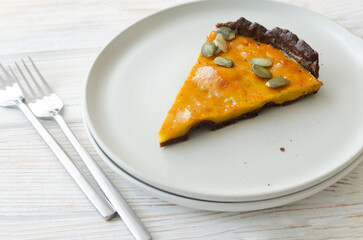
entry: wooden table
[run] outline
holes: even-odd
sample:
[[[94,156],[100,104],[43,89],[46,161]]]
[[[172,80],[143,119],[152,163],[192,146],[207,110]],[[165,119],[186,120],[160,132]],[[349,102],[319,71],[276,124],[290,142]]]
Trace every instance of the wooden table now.
[[[363,239],[363,163],[342,180],[320,193],[307,199],[279,208],[243,213],[210,212],[184,208],[155,198],[144,193],[112,172],[97,156],[86,135],[81,116],[81,106],[83,86],[88,71],[92,62],[101,48],[120,31],[136,21],[154,12],[187,1],[183,0],[122,1],[110,0],[52,0],[0,0],[0,62],[7,64],[31,54],[52,86],[65,102],[66,106],[64,113],[65,118],[81,141],[94,156],[144,222],[155,239]],[[0,109],[0,239],[133,239],[119,218],[107,222],[102,219],[20,112],[14,109]],[[284,0],[318,12],[332,19],[357,35],[363,38],[363,0]],[[49,121],[44,123],[76,161],[83,167],[74,151],[54,123]]]

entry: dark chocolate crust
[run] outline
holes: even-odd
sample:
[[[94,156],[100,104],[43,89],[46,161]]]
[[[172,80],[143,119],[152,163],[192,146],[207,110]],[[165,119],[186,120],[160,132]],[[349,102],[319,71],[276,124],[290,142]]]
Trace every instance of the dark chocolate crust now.
[[[260,42],[272,45],[272,46],[285,52],[286,55],[293,59],[311,73],[314,77],[319,78],[319,57],[318,53],[314,50],[303,40],[298,38],[295,34],[290,31],[286,29],[282,29],[278,27],[268,30],[263,26],[255,22],[253,23],[242,17],[234,22],[220,23],[215,26],[220,27],[224,26],[232,29],[239,35],[248,37]]]
[[[256,117],[261,111],[267,108],[277,106],[283,106],[288,105],[297,101],[300,99],[310,95],[315,94],[318,92],[316,91],[311,93],[299,97],[299,98],[289,101],[285,102],[281,104],[277,104],[273,102],[269,102],[267,103],[262,107],[258,109],[241,115],[236,118],[231,119],[220,123],[215,123],[211,121],[203,121],[197,124],[190,129],[187,134],[179,137],[174,138],[164,142],[160,143],[160,147],[162,147],[176,143],[180,142],[185,141],[189,138],[190,133],[194,130],[199,128],[203,126],[207,126],[208,127],[213,131],[224,127],[234,123],[242,120]]]

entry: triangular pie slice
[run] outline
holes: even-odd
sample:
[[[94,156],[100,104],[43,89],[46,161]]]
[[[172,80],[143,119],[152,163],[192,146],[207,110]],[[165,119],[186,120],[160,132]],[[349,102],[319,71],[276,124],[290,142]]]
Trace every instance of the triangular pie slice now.
[[[226,41],[228,48],[227,52],[221,52],[207,58],[201,54],[177,96],[165,119],[159,132],[160,147],[186,140],[192,130],[202,125],[209,125],[212,130],[220,128],[242,119],[253,117],[264,108],[275,105],[283,105],[293,102],[302,97],[317,92],[323,84],[317,79],[319,73],[318,54],[304,41],[288,30],[277,28],[269,30],[257,23],[252,23],[242,17],[235,22],[230,22],[223,24],[217,24],[217,28],[227,27],[235,31],[235,38]],[[270,88],[265,83],[270,79],[264,79],[256,75],[252,68],[250,60],[255,58],[266,58],[272,60],[272,66],[264,68],[272,73],[272,78],[285,78],[290,81],[287,85],[276,88]],[[217,57],[223,57],[233,61],[233,67],[226,67],[218,65],[213,61]],[[206,41],[213,41],[216,37],[216,32],[212,31]]]

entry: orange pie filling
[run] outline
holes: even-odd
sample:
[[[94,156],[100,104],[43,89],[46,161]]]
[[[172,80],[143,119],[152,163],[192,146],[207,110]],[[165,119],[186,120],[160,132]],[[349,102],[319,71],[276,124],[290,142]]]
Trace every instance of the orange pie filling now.
[[[218,56],[228,58],[234,62],[234,66],[230,68],[219,66],[214,61],[215,56],[209,57],[205,57],[201,54],[177,96],[171,108],[168,112],[159,133],[160,144],[185,135],[190,131],[193,126],[205,121],[211,121],[218,124],[228,120],[236,118],[243,114],[257,110],[261,108],[266,104],[270,102],[281,104],[285,102],[294,100],[304,95],[316,92],[323,84],[308,71],[292,59],[286,56],[282,50],[277,49],[270,45],[259,42],[247,37],[237,35],[233,40],[227,41],[228,49],[226,53],[221,52]],[[267,79],[260,78],[252,71],[250,61],[248,60],[261,57],[271,59],[274,65],[267,68],[272,74],[272,78],[287,78],[290,82],[285,86],[277,88],[270,88],[266,86]],[[211,41],[215,39],[216,34],[213,30],[206,41]]]

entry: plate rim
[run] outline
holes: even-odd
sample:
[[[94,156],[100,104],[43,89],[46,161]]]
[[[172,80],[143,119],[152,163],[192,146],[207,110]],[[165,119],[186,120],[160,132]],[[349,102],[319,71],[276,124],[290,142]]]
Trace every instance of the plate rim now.
[[[206,2],[207,0],[201,1],[194,1],[173,6],[154,13],[147,16],[133,23],[129,26],[124,29],[117,34],[100,50],[92,64],[87,75],[87,78],[84,84],[83,106],[82,111],[86,114],[83,114],[84,121],[88,120],[89,124],[89,129],[92,133],[95,138],[101,139],[94,126],[92,123],[88,110],[87,99],[87,91],[90,78],[92,71],[100,57],[105,50],[110,45],[118,38],[124,33],[133,27],[137,24],[150,18],[158,14],[168,11],[172,9],[181,7],[183,6],[197,4],[202,2]],[[282,2],[276,2],[272,0],[257,0],[263,2],[273,2],[279,4],[284,5],[298,9],[302,9],[310,14],[312,14],[319,18],[320,20],[329,22],[329,24],[332,24],[336,27],[341,31],[345,32],[351,39],[355,41],[363,47],[363,42],[361,38],[355,35],[340,25],[329,19],[311,10],[303,8],[297,6]],[[305,185],[312,186],[317,183],[317,179],[321,180],[325,180],[327,179],[352,163],[363,151],[363,144],[359,151],[349,157],[348,156],[346,161],[338,168],[316,179],[311,180],[306,183],[299,186],[292,187],[295,190],[299,190],[303,189],[307,186]],[[109,156],[115,157],[121,160],[116,162],[124,162],[119,158],[109,149],[108,149],[107,145],[100,141],[99,144]],[[267,199],[262,197],[263,198],[256,198],[259,200]],[[282,196],[277,194],[273,196],[275,197]],[[245,2],[249,2],[251,0],[244,0]],[[287,193],[286,191],[283,191],[283,195]],[[209,198],[204,200],[210,200]],[[290,189],[290,193],[292,192]]]

